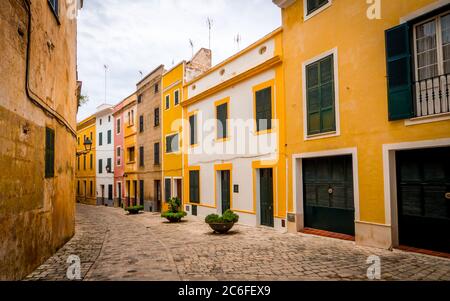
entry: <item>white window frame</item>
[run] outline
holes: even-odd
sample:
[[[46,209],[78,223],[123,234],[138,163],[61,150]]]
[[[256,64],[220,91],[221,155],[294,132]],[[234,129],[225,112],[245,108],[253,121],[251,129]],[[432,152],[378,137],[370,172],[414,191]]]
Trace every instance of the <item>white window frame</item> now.
[[[446,11],[446,12],[439,14],[421,22],[414,24],[413,28],[414,58],[414,67],[415,81],[418,81],[419,77],[418,68],[417,42],[417,27],[434,20],[436,21],[436,32],[437,54],[438,76],[444,75],[443,52],[442,28],[441,21],[442,16],[450,14],[450,11]]]
[[[338,52],[338,48],[336,47],[319,55],[313,58],[303,62],[302,67],[302,74],[303,108],[304,141],[312,140],[321,139],[340,136],[341,132],[340,127],[340,117],[339,94],[339,87]],[[314,135],[308,135],[308,125],[307,98],[306,75],[306,69],[309,65],[329,56],[333,54],[334,74],[334,80],[335,102],[335,115],[336,131],[331,132],[327,133],[322,133]]]
[[[328,3],[324,5],[318,9],[313,12],[309,14],[307,13],[308,9],[307,4],[307,0],[305,0],[303,1],[304,17],[304,22],[308,20],[328,8],[332,5],[333,0],[328,0]]]

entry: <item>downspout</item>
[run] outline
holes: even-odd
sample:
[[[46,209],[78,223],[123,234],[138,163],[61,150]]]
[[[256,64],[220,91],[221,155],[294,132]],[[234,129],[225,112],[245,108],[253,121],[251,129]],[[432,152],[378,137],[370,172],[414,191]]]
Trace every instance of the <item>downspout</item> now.
[[[31,90],[29,76],[30,70],[31,34],[32,25],[31,0],[24,0],[28,17],[27,41],[26,58],[26,73],[25,86],[26,94],[29,100],[35,105],[44,111],[44,113],[55,119],[76,139],[76,132],[70,125],[68,121],[64,119],[64,117],[47,105],[44,100]]]

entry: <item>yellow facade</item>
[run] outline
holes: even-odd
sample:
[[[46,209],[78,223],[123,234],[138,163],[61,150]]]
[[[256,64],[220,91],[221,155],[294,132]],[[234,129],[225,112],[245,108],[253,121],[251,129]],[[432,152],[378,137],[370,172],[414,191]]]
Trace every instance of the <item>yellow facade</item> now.
[[[161,150],[162,154],[162,165],[163,173],[162,177],[163,181],[163,200],[167,200],[169,196],[166,196],[166,183],[165,179],[171,179],[171,192],[172,196],[177,196],[182,198],[181,191],[175,194],[173,185],[176,185],[174,179],[178,181],[182,178],[182,161],[183,161],[181,152],[182,142],[182,119],[183,111],[181,106],[181,102],[183,99],[183,87],[185,75],[185,68],[186,64],[185,61],[174,67],[163,75],[162,80],[162,101],[161,105],[162,117],[162,146]],[[167,136],[178,135],[179,146],[177,151],[168,152],[166,142]],[[178,104],[175,103],[175,93],[178,93]],[[167,205],[163,201],[163,208],[167,210]],[[166,100],[168,101],[168,105],[166,104]]]
[[[385,247],[395,246],[394,216],[386,189],[386,180],[386,154],[383,147],[390,144],[424,142],[433,145],[433,141],[450,137],[450,120],[443,115],[439,119],[425,118],[418,121],[412,120],[388,121],[387,83],[385,31],[400,24],[402,19],[421,15],[432,9],[431,4],[437,5],[435,0],[407,0],[383,1],[378,19],[373,19],[373,6],[363,1],[343,1],[331,1],[331,5],[309,18],[304,18],[304,1],[294,1],[282,10],[283,23],[284,71],[286,87],[286,120],[289,127],[286,132],[287,152],[289,160],[288,199],[289,212],[298,214],[295,209],[299,196],[295,198],[294,193],[299,180],[294,177],[295,164],[294,157],[300,155],[347,149],[355,149],[357,156],[357,166],[353,166],[357,173],[359,198],[356,215],[356,241],[361,244]],[[328,51],[336,53],[338,88],[336,101],[339,107],[337,115],[338,130],[332,136],[315,137],[311,139],[305,137],[304,80],[302,72],[304,63]],[[302,227],[297,224],[297,231]]]
[[[123,112],[124,128],[124,160],[125,162],[124,173],[126,205],[131,206],[137,205],[138,191],[138,156],[139,156],[137,144],[137,109],[136,103],[137,99],[137,95],[133,94],[125,100]]]
[[[77,153],[82,155],[77,155],[76,162],[76,189],[77,201],[85,204],[94,205],[96,204],[96,149],[96,120],[95,116],[91,116],[77,124]],[[90,152],[85,154],[81,154],[85,151],[84,140],[89,139],[92,143],[92,148]]]

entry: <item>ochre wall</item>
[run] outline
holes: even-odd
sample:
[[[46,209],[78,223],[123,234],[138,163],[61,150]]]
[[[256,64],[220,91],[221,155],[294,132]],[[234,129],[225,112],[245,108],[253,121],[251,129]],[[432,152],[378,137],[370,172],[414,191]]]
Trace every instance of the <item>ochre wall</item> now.
[[[67,129],[30,101],[26,94],[25,84],[26,64],[26,53],[28,38],[28,20],[26,7],[24,1],[4,0],[0,2],[0,125],[2,129],[0,133],[0,235],[0,280],[21,279],[42,263],[74,235],[75,196],[75,162],[76,142],[74,134],[76,123],[77,102],[76,93],[76,19],[67,19],[65,2],[60,0],[60,26],[48,5],[47,1],[32,1],[31,8],[33,18],[30,45],[30,88],[45,104],[64,118],[71,129]],[[45,179],[45,127],[55,129],[55,174],[53,178]]]

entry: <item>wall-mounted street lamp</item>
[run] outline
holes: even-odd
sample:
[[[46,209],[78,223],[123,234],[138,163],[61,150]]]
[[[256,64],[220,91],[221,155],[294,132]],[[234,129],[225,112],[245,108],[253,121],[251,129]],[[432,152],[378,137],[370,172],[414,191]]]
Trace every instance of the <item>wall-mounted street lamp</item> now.
[[[77,158],[78,157],[84,155],[85,155],[91,152],[92,148],[92,141],[90,139],[86,138],[84,142],[85,151],[84,149],[84,151],[80,151],[76,153]]]

